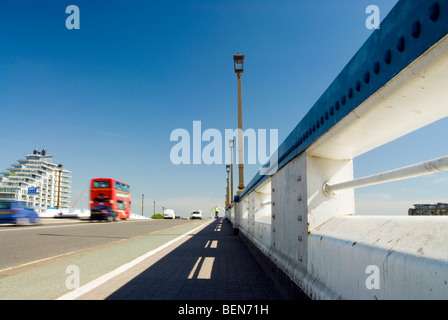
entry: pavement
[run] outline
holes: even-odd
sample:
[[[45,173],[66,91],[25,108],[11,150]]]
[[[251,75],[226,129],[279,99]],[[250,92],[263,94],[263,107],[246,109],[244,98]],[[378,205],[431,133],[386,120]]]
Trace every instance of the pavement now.
[[[102,284],[77,297],[78,300],[282,300],[281,296],[267,276],[262,270],[239,237],[233,234],[233,227],[225,220],[213,220],[194,232],[190,232],[187,236],[143,260],[125,272],[119,274]]]

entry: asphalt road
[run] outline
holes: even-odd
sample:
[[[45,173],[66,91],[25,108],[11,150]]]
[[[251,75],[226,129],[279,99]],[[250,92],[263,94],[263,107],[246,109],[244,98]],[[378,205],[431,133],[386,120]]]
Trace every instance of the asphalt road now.
[[[61,220],[51,219],[38,226],[24,226],[0,225],[0,300],[53,300],[73,290],[73,282],[75,278],[79,281],[77,285],[81,286],[102,276],[153,250],[182,235],[188,235],[190,231],[210,221],[206,220],[134,220],[115,222],[96,222],[73,220]]]
[[[31,226],[0,225],[0,272],[6,269],[11,269],[41,261],[49,260],[53,258],[96,248],[103,246],[121,242],[141,236],[164,230],[165,233],[171,228],[192,223],[192,221],[186,220],[134,220],[132,221],[108,222],[72,221],[48,222],[41,225]]]

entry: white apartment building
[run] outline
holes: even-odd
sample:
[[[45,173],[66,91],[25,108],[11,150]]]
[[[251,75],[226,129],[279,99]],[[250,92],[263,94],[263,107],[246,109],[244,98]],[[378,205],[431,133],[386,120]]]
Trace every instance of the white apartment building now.
[[[0,200],[8,200],[25,201],[31,206],[38,208],[51,208],[58,207],[66,208],[70,206],[71,196],[71,172],[65,169],[59,164],[53,163],[53,156],[46,154],[45,148],[39,152],[36,147],[32,154],[26,155],[27,158],[19,160],[4,172],[0,173]]]

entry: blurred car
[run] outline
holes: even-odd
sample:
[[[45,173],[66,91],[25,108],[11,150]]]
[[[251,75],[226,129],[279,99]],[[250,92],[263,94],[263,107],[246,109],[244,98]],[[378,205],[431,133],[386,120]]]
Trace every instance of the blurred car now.
[[[163,215],[164,219],[175,219],[175,215],[174,210],[170,209],[166,209],[165,211],[164,209]]]
[[[194,210],[191,215],[190,219],[202,219],[202,214],[201,210]]]
[[[110,206],[104,205],[98,205],[96,206],[95,206],[91,209],[90,220],[106,220],[110,222],[111,221],[117,221],[119,220],[117,212],[113,210]]]
[[[40,219],[38,213],[34,210],[26,205],[26,201],[0,201],[0,223],[11,223],[19,225],[36,224],[40,223]]]

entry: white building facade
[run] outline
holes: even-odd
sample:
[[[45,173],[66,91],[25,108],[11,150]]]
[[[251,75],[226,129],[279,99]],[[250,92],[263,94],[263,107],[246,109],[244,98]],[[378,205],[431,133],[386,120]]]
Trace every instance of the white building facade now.
[[[28,205],[38,208],[69,208],[71,199],[71,172],[63,168],[61,164],[53,163],[53,155],[47,155],[45,149],[39,152],[36,147],[33,153],[28,155],[23,159],[19,160],[4,172],[0,173],[0,201],[5,200],[26,201]]]

